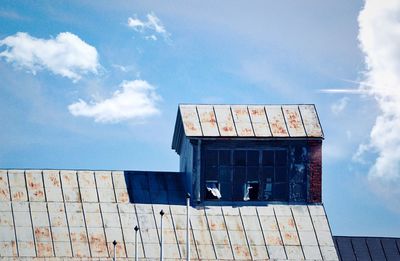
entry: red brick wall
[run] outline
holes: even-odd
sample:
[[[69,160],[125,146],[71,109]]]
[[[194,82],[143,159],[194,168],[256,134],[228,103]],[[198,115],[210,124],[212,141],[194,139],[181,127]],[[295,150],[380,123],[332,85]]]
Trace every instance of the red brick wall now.
[[[313,203],[318,203],[322,202],[322,141],[308,141],[309,147],[309,185],[308,202]]]

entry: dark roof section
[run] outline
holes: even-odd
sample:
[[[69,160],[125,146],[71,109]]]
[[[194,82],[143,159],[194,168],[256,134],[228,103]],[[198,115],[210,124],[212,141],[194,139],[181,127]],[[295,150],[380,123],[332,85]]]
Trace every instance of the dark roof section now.
[[[311,104],[277,105],[218,105],[196,104],[179,104],[172,145],[172,149],[179,150],[182,135],[195,138],[250,138],[254,139],[298,138],[323,138],[323,133],[315,106]]]
[[[354,261],[358,260],[367,261],[395,261],[400,260],[400,238],[374,237],[356,237],[338,236],[334,236],[334,241],[340,260],[345,261]]]

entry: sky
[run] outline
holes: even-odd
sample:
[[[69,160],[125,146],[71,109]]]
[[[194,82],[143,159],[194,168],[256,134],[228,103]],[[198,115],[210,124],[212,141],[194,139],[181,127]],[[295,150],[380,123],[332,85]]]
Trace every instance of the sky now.
[[[334,235],[400,236],[400,84],[400,4],[397,0],[263,1],[112,1],[2,1],[0,7],[0,168],[143,170],[178,171],[179,157],[170,149],[178,103],[276,104],[283,103],[312,103],[316,105],[325,135],[323,146],[323,200]]]

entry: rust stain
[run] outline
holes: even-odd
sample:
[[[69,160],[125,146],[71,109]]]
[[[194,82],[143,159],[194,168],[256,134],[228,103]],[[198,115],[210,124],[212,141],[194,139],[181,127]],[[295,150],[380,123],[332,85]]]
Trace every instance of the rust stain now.
[[[293,219],[291,217],[288,222],[288,225],[293,228],[295,227],[295,224]]]
[[[287,133],[285,129],[279,121],[280,120],[275,120],[275,121],[271,123],[271,129],[272,129],[274,133],[285,134]]]
[[[248,128],[244,128],[241,132],[241,135],[244,136],[251,135],[252,134],[252,130]]]
[[[37,245],[37,255],[40,257],[53,256],[52,242],[38,242]]]
[[[50,180],[54,186],[59,187],[60,187],[60,183],[57,177],[53,176],[50,176]]]
[[[288,116],[289,125],[293,128],[295,129],[299,129],[301,127],[300,124],[299,119],[298,121],[298,116],[296,112],[292,112],[288,110],[286,110],[286,112]]]
[[[34,192],[34,195],[37,197],[44,197],[44,192],[41,190],[37,190],[39,191]]]
[[[49,228],[42,227],[38,227],[34,229],[34,232],[35,236],[38,240],[39,241],[45,239],[50,239],[50,232]]]
[[[8,189],[0,189],[0,198],[7,199],[9,198],[9,194]]]
[[[264,114],[264,110],[260,108],[261,109],[252,109],[250,110],[250,114],[256,116],[263,116]]]
[[[184,125],[185,125],[186,128],[192,131],[196,131],[197,130],[192,122],[185,121]]]
[[[33,189],[37,189],[42,187],[40,183],[36,183],[33,181],[29,181],[28,183],[29,187]]]
[[[251,254],[247,251],[248,250],[240,245],[238,245],[234,247],[235,253],[236,253],[240,256],[249,257],[250,255]]]
[[[120,192],[118,195],[118,202],[121,203],[128,203],[129,201],[129,195],[127,191],[122,191],[124,192]]]
[[[233,127],[231,126],[225,126],[221,129],[223,129],[223,131],[228,132],[232,132],[233,131]]]
[[[13,194],[13,198],[14,200],[18,200],[24,198],[25,194],[24,192],[20,191],[17,192]]]

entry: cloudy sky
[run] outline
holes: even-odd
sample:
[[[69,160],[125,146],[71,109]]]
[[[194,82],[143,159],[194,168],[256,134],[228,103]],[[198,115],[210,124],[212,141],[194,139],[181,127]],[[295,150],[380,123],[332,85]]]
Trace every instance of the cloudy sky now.
[[[49,2],[25,1],[1,1],[0,13],[0,168],[44,168],[154,170],[178,170],[178,157],[170,148],[178,103],[316,103],[326,138],[323,147],[323,197],[334,235],[361,235],[400,236],[400,36],[400,2],[396,0],[380,0],[285,1],[212,1],[174,1],[169,3],[150,1],[64,1]]]

